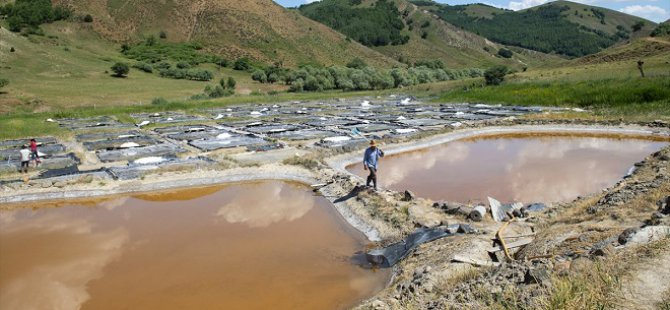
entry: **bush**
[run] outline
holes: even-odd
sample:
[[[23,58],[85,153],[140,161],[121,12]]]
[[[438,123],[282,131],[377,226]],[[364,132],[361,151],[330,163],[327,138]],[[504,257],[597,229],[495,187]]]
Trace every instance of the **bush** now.
[[[129,72],[129,67],[127,64],[119,62],[116,62],[111,68],[111,69],[114,73],[114,76],[117,77],[126,77]]]
[[[251,62],[249,58],[245,57],[242,58],[238,59],[237,59],[234,64],[233,67],[234,70],[243,71],[245,71],[251,69]]]
[[[507,58],[511,58],[513,56],[513,52],[511,50],[504,48],[500,48],[497,54],[502,57]]]
[[[185,79],[197,81],[208,81],[212,80],[214,76],[211,72],[207,70],[193,69],[181,69],[173,68],[171,69],[163,69],[159,71],[160,76],[162,77],[176,79]]]
[[[15,48],[13,47],[11,47],[10,50],[11,53],[14,53],[15,52]]]
[[[366,62],[359,58],[356,58],[354,59],[346,65],[348,68],[361,69],[362,69],[368,66]]]
[[[0,88],[2,88],[8,85],[9,84],[9,80],[2,78],[0,78]]]
[[[501,84],[504,80],[505,75],[508,73],[508,68],[505,66],[495,66],[490,68],[484,72],[484,75],[486,82],[487,85],[497,85]]]
[[[227,81],[227,84],[228,88],[234,90],[236,86],[236,81],[233,77],[229,77]]]
[[[159,98],[154,98],[151,102],[152,105],[167,105],[169,102],[165,99],[161,97],[157,97]]]
[[[2,12],[6,17],[9,28],[10,31],[17,32],[21,31],[24,27],[36,29],[39,25],[69,18],[71,14],[70,10],[64,7],[60,6],[53,7],[50,0],[20,0],[12,4],[8,4],[2,8]]]
[[[157,40],[155,36],[153,35],[151,35],[146,39],[145,44],[148,46],[152,46],[156,44],[157,42]]]
[[[252,80],[257,81],[261,83],[266,83],[268,79],[267,80],[267,76],[264,70],[255,70],[252,74]]]
[[[218,58],[215,60],[215,64],[221,68],[226,67],[230,64],[229,63],[227,59],[223,58]]]
[[[226,89],[227,87],[226,81],[225,77],[223,77],[219,80],[219,84],[222,88]]]
[[[189,63],[183,62],[178,62],[176,65],[177,68],[182,69],[187,69],[191,68],[191,65]]]
[[[159,38],[162,39],[166,39],[167,37],[167,33],[164,31],[160,31],[159,34]]]
[[[219,85],[216,85],[208,94],[208,96],[211,98],[218,98],[230,95],[233,94]]]
[[[640,31],[645,25],[645,22],[643,21],[639,21],[637,22],[631,26],[631,28],[633,31],[634,32]]]
[[[135,64],[134,63],[133,68],[143,71],[147,73],[152,73],[153,71],[153,67],[150,65],[146,63],[142,62],[139,62]]]
[[[158,69],[169,69],[171,68],[171,64],[166,62],[160,62],[154,65],[154,67]]]
[[[83,19],[84,22],[87,23],[91,23],[93,22],[93,18],[90,14],[86,14]]]

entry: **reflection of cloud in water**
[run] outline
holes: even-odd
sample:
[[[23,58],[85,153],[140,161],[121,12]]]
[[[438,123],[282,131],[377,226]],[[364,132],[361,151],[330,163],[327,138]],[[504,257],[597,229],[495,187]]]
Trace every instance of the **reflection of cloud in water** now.
[[[433,169],[438,162],[443,163],[453,164],[461,162],[467,159],[471,149],[467,143],[457,141],[449,144],[445,147],[429,149],[429,150],[413,152],[402,155],[403,161],[411,162],[413,164],[394,165],[393,169],[383,170],[383,163],[380,163],[380,167],[383,177],[381,181],[386,186],[391,186],[400,183],[409,175],[421,171],[425,171]]]
[[[98,206],[110,211],[125,204],[130,197],[126,196],[122,197],[107,200],[99,203]]]
[[[529,197],[537,197],[544,202],[569,200],[587,192],[593,192],[607,185],[602,180],[615,180],[624,176],[618,170],[611,167],[613,163],[611,156],[620,157],[626,157],[632,154],[644,154],[649,152],[650,144],[643,141],[625,141],[603,138],[541,138],[539,143],[527,143],[518,149],[518,154],[510,163],[506,164],[505,169],[508,174],[508,186],[515,199],[521,199]],[[598,153],[607,156],[594,158]],[[568,155],[576,157],[568,159]]]
[[[90,298],[87,289],[87,283],[102,276],[102,269],[121,253],[122,247],[128,239],[128,232],[122,228],[106,232],[94,232],[92,224],[84,220],[73,220],[60,215],[50,214],[38,218],[30,217],[13,220],[9,226],[4,221],[0,233],[1,254],[0,283],[0,309],[79,309],[84,302]],[[31,248],[25,248],[28,243]]]
[[[217,211],[217,216],[223,217],[228,223],[243,223],[253,228],[266,227],[274,223],[285,221],[292,221],[303,217],[313,206],[315,202],[313,197],[309,192],[303,191],[297,191],[293,189],[288,185],[276,182],[269,182],[256,185],[253,191],[245,191],[241,194],[236,196]]]

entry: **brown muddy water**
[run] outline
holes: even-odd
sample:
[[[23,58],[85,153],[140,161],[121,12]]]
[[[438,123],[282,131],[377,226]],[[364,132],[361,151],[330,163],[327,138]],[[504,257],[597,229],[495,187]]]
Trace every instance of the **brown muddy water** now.
[[[193,189],[93,201],[52,204],[37,204],[31,208],[0,212],[0,309],[339,309],[349,307],[383,289],[390,276],[388,272],[364,269],[356,266],[350,260],[351,254],[365,249],[366,241],[363,235],[350,227],[325,198],[314,196],[307,186],[277,181],[265,181],[230,185],[213,188]]]
[[[669,142],[637,138],[609,136],[525,135],[488,136],[451,142],[417,151],[399,154],[380,159],[378,178],[381,186],[400,191],[409,189],[419,196],[432,199],[465,202],[486,202],[487,195],[503,202],[519,201],[527,203],[536,202],[554,202],[571,200],[579,196],[595,192],[612,185],[625,176],[633,164],[665,146]],[[348,170],[363,177],[367,176],[361,164],[349,165]]]

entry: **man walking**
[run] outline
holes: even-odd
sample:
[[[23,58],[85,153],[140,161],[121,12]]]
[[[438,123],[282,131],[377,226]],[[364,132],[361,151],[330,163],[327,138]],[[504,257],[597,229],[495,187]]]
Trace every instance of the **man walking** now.
[[[28,173],[28,169],[30,161],[31,153],[24,144],[21,150],[20,149],[21,167],[20,172],[24,173]]]
[[[364,157],[364,170],[369,170],[369,175],[367,178],[366,186],[370,186],[371,181],[374,185],[374,189],[377,190],[377,178],[378,160],[380,157],[384,157],[384,153],[381,149],[377,148],[376,144],[373,139],[370,143],[370,147],[365,150]]]

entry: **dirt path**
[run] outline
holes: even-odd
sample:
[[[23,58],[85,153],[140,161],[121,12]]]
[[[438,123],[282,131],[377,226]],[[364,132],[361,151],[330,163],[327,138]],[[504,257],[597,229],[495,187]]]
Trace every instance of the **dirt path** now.
[[[622,301],[620,305],[620,309],[657,309],[657,305],[665,298],[670,289],[670,250],[666,250],[663,254],[647,261],[631,271],[631,276],[623,282],[621,294]]]

